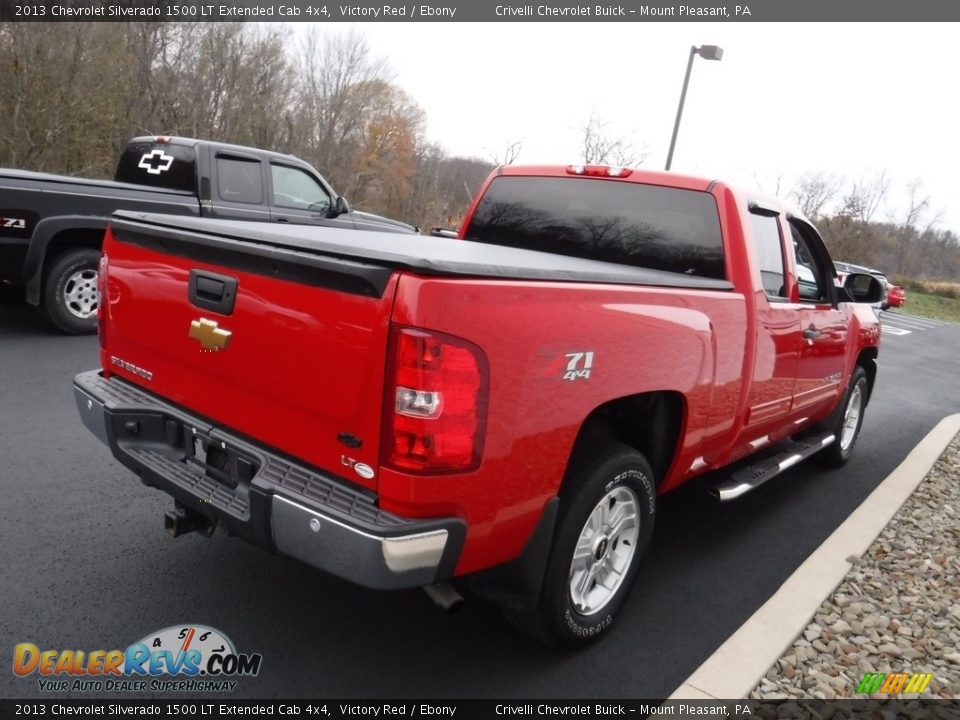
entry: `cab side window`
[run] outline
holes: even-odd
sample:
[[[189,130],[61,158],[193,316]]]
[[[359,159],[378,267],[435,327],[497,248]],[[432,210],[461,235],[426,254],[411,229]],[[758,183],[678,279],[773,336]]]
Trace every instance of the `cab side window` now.
[[[750,217],[752,237],[759,261],[760,280],[766,294],[770,299],[786,299],[784,263],[783,251],[778,220],[776,216],[764,215],[751,212]]]
[[[824,254],[819,238],[814,239],[812,229],[805,228],[796,221],[791,220],[790,224],[792,241],[794,250],[800,301],[820,303],[830,302],[831,295],[829,285],[832,279],[824,261]]]
[[[324,212],[330,207],[330,196],[322,186],[312,177],[307,173],[299,169],[283,165],[271,164],[271,169],[273,188],[273,204],[277,206]]]

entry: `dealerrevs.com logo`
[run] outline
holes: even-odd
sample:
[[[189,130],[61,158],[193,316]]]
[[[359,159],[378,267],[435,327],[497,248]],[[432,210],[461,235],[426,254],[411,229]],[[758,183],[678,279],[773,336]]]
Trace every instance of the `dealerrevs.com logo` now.
[[[237,687],[239,677],[257,676],[263,657],[258,653],[238,653],[228,637],[214,628],[194,624],[169,627],[147,636],[123,650],[106,650],[42,649],[35,644],[27,642],[17,644],[14,649],[13,670],[16,675],[26,678],[36,674],[40,690],[49,692],[200,691],[232,691]]]

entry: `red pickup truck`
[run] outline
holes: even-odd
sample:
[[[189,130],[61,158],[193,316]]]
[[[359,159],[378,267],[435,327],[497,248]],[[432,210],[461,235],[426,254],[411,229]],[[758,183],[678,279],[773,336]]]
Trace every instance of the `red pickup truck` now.
[[[176,507],[164,518],[169,533],[227,531],[370,588],[425,587],[441,604],[457,597],[447,581],[469,575],[477,592],[496,601],[517,627],[554,646],[576,646],[604,632],[625,600],[650,539],[658,496],[703,473],[734,465],[714,489],[721,501],[737,497],[811,454],[837,466],[851,454],[875,380],[880,327],[870,305],[881,293],[874,277],[852,274],[842,287],[814,226],[782,204],[711,180],[629,169],[572,166],[500,168],[487,180],[455,239],[117,212],[105,238],[99,276],[103,294],[99,319],[102,369],[77,375],[74,390],[83,421],[142,482],[173,495]]]

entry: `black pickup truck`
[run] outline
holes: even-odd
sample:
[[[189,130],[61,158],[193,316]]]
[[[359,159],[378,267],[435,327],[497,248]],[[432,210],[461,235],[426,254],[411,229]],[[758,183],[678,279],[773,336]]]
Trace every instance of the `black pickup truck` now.
[[[120,157],[114,181],[100,181],[0,168],[0,283],[24,286],[27,303],[42,306],[51,320],[62,330],[76,334],[95,332],[99,296],[96,282],[101,243],[110,215],[117,209],[279,223],[304,224],[416,234],[416,228],[403,222],[352,210],[315,169],[297,157],[246,147],[179,137],[151,136],[132,139]]]

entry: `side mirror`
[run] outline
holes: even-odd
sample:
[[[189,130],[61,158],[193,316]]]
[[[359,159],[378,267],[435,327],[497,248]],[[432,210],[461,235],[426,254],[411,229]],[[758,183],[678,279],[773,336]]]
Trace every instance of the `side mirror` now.
[[[882,285],[878,279],[872,275],[861,273],[850,273],[844,281],[843,287],[855,302],[872,304],[880,302],[884,299],[884,290]]]
[[[341,196],[338,196],[335,201],[330,207],[328,214],[328,218],[334,218],[350,212],[350,208],[345,198]]]

